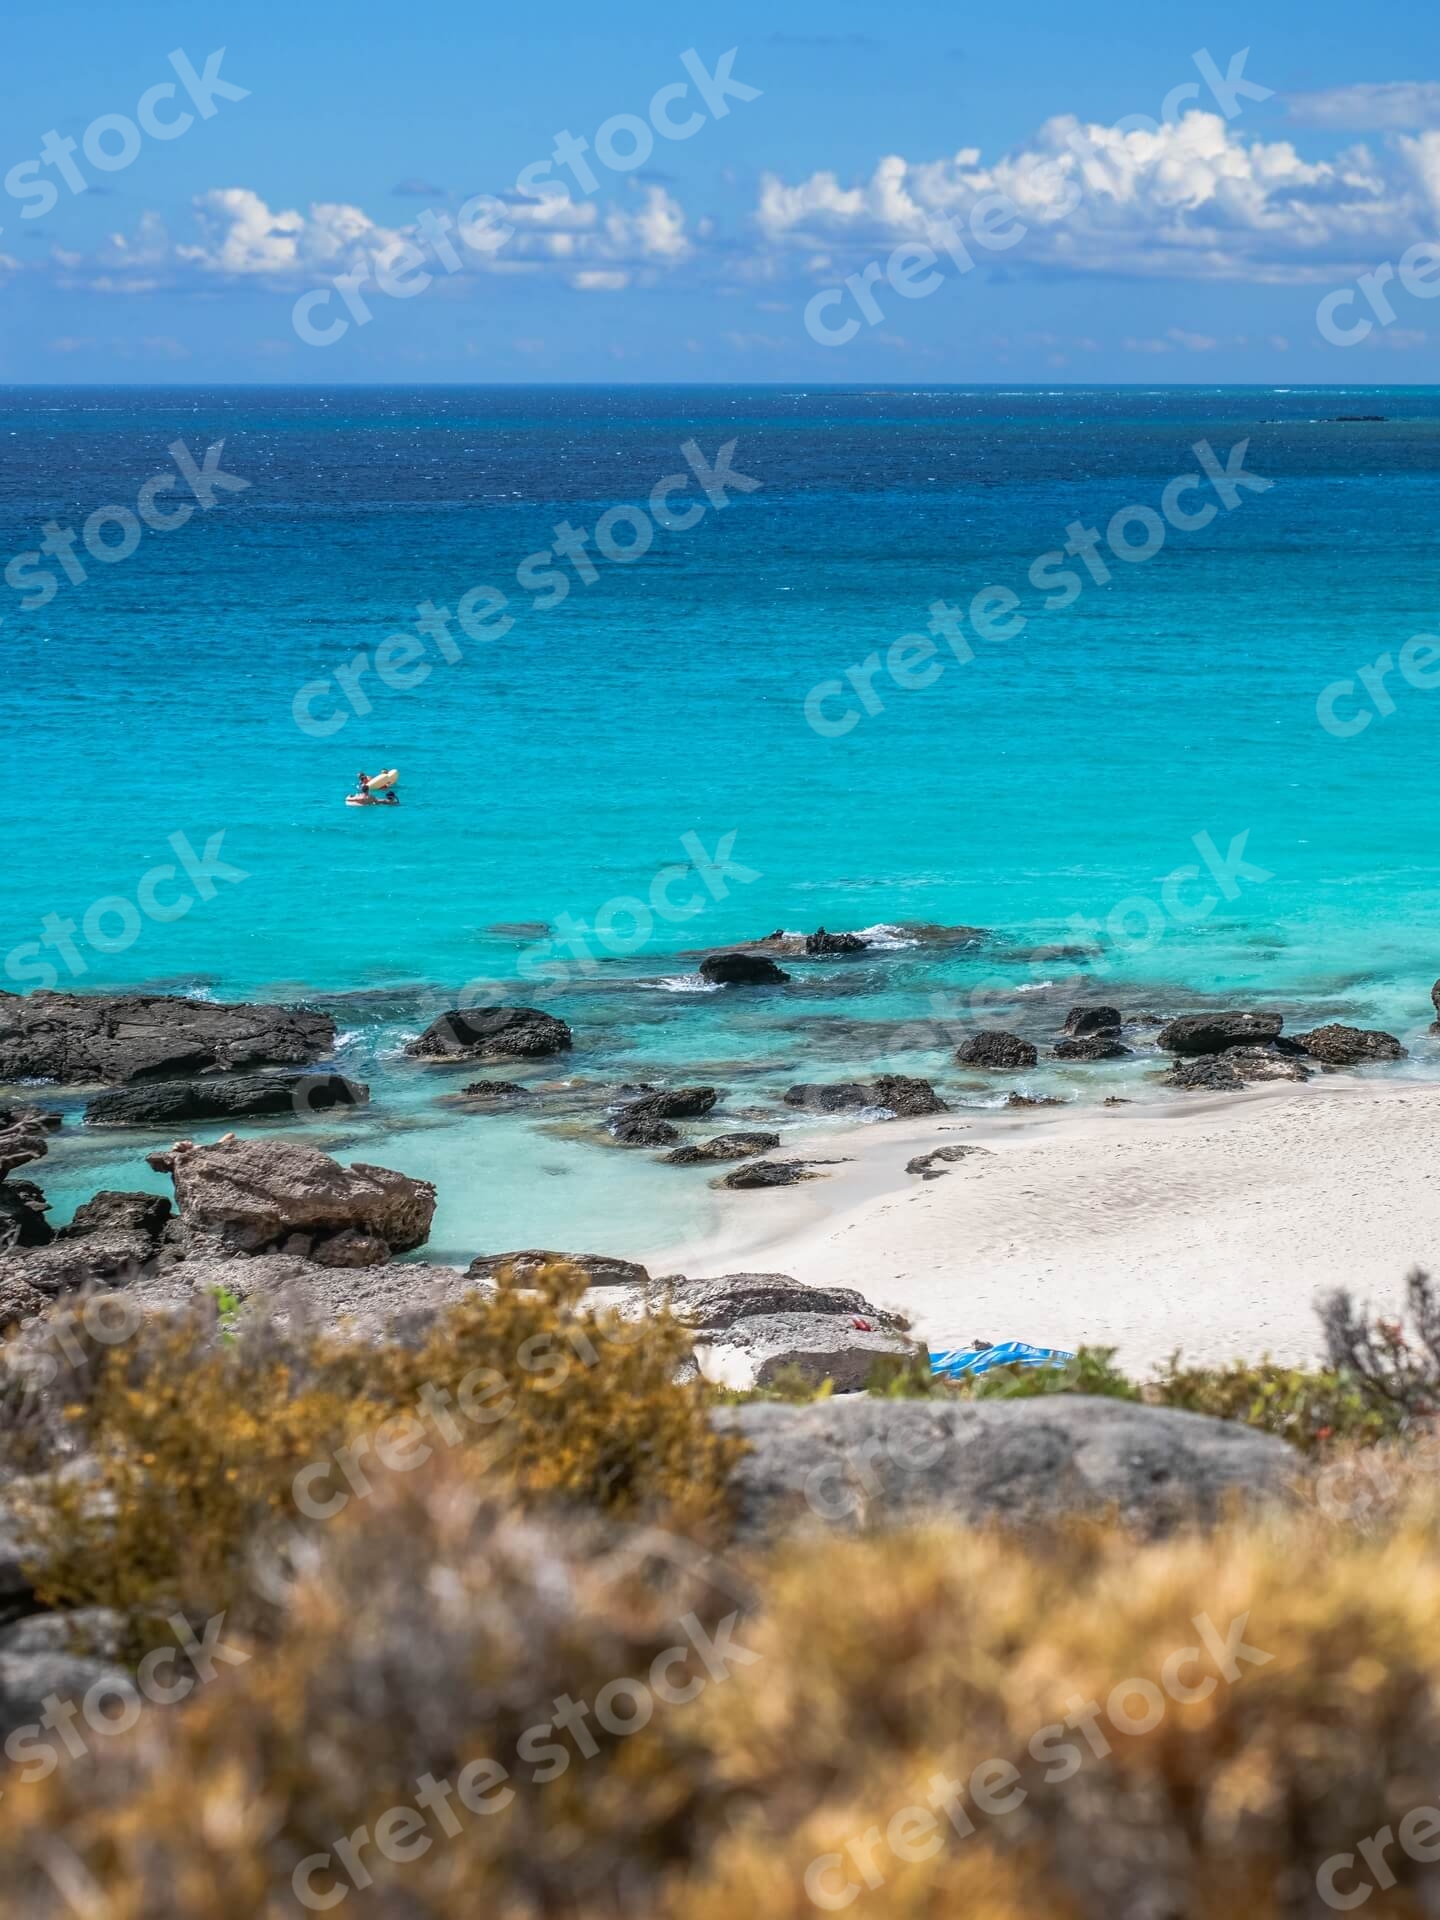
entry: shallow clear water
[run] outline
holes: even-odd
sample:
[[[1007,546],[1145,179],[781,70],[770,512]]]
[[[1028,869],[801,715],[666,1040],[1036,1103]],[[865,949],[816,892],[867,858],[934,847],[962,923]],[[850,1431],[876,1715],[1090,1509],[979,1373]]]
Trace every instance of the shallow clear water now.
[[[9,985],[38,985],[45,915],[76,921],[103,896],[130,897],[180,832],[247,874],[107,955],[75,934],[81,988],[160,983],[172,990],[337,1001],[344,1063],[373,1087],[363,1116],[310,1138],[438,1180],[440,1257],[540,1242],[644,1251],[705,1223],[708,1175],[599,1145],[577,1102],[542,1107],[542,1121],[461,1112],[440,1097],[473,1077],[405,1062],[402,1041],[457,996],[521,998],[565,1016],[576,1051],[510,1077],[611,1082],[700,1075],[729,1090],[716,1122],[764,1110],[789,1083],[897,1066],[937,1078],[958,1100],[1004,1097],[949,1061],[977,1016],[1047,1040],[1074,998],[1157,1014],[1220,999],[1282,1007],[1292,1028],[1329,1016],[1389,1027],[1413,1048],[1404,1072],[1432,1072],[1429,988],[1440,968],[1435,901],[1439,696],[1388,675],[1393,710],[1339,739],[1316,719],[1320,690],[1440,623],[1432,545],[1440,485],[1440,400],[1432,389],[926,390],[706,389],[0,392],[0,554],[37,548],[44,524],[135,498],[178,434],[195,453],[224,436],[223,468],[252,483],[112,566],[93,563],[37,612],[0,592],[0,651],[17,817],[2,887]],[[1247,468],[1275,482],[1155,553],[1048,613],[1025,576],[1034,558],[1132,503],[1155,507],[1202,437],[1223,457],[1248,436]],[[689,439],[762,483],[625,565],[605,560],[550,611],[515,582],[524,558],[678,471]],[[992,583],[1014,588],[1028,624],[1016,639],[982,640],[923,691],[872,679],[882,707],[833,740],[806,725],[806,693]],[[794,964],[788,988],[695,992],[695,949],[820,923],[832,928],[963,924],[986,938],[894,944],[852,960]],[[461,646],[409,692],[361,679],[368,713],[337,706],[335,669],[480,584],[509,594],[510,632]],[[96,1184],[150,1184],[140,1135],[64,1136],[44,1168],[58,1218]],[[1154,1096],[1152,1056],[1112,1065],[1038,1069],[1017,1084],[1074,1098]],[[403,805],[379,813],[340,805],[358,766],[400,765]],[[1222,853],[1245,832],[1244,859],[1270,876],[1219,892],[1193,842],[1207,833]],[[681,838],[693,833],[709,855],[729,832],[740,875],[708,889]],[[349,713],[329,738],[307,736],[291,715],[297,689],[330,678],[315,714]],[[638,929],[616,898],[644,900],[669,866],[668,898],[694,911]],[[1200,867],[1171,897],[1204,917],[1181,922],[1161,906],[1166,875]],[[528,923],[585,941],[567,952]]]

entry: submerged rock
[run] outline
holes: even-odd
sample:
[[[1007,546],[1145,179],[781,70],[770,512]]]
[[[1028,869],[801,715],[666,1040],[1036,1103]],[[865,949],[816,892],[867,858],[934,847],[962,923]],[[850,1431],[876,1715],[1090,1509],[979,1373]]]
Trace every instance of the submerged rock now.
[[[955,1053],[956,1064],[987,1069],[1013,1070],[1034,1067],[1038,1061],[1038,1051],[1034,1045],[1011,1033],[984,1030],[969,1037]]]
[[[701,977],[710,982],[727,986],[784,983],[792,977],[767,956],[738,950],[709,955],[701,961],[699,970]]]
[[[1165,1050],[1188,1056],[1220,1054],[1229,1047],[1262,1044],[1273,1041],[1281,1034],[1283,1015],[1266,1012],[1228,1011],[1182,1016],[1172,1020],[1157,1034],[1158,1045]]]
[[[457,1009],[440,1016],[416,1039],[406,1045],[406,1054],[417,1058],[456,1062],[481,1059],[542,1057],[572,1048],[574,1035],[564,1021],[540,1010],[526,1007]]]
[[[714,1137],[706,1142],[678,1147],[664,1156],[665,1164],[688,1165],[745,1159],[769,1152],[780,1145],[780,1136],[776,1133],[760,1131],[747,1132],[743,1131]]]
[[[1342,1024],[1332,1023],[1295,1037],[1309,1056],[1327,1065],[1344,1066],[1376,1061],[1393,1061],[1406,1057],[1406,1049],[1394,1035],[1378,1030],[1366,1030]]]
[[[265,1074],[152,1083],[108,1090],[89,1101],[84,1112],[86,1125],[163,1126],[222,1118],[255,1118],[287,1115],[298,1120],[342,1106],[353,1107],[368,1103],[369,1087],[334,1073],[287,1075]]]
[[[916,1077],[890,1074],[877,1076],[870,1081],[831,1083],[803,1083],[790,1087],[782,1097],[786,1104],[824,1113],[851,1110],[885,1108],[896,1118],[908,1118],[950,1111],[927,1080]]]
[[[463,1094],[483,1104],[502,1104],[531,1097],[529,1089],[518,1083],[507,1081],[477,1081],[469,1084],[462,1089]]]
[[[324,1056],[334,1047],[335,1027],[330,1017],[307,1008],[243,1003],[224,1004],[157,995],[110,996],[39,992],[25,996],[0,992],[0,1082],[34,1078],[75,1085],[99,1083],[112,1085],[260,1066],[304,1065]]]

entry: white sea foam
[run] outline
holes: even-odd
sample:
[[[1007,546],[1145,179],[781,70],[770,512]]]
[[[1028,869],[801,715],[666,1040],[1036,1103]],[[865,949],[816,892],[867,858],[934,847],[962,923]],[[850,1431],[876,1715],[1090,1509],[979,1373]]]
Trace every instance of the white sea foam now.
[[[1018,985],[1014,990],[1017,994],[1033,993],[1045,990],[1055,985],[1054,980],[1046,980],[1035,983]]]
[[[901,950],[917,946],[919,942],[913,937],[905,935],[898,925],[882,923],[857,930],[858,934],[872,948],[883,951]]]
[[[679,993],[710,993],[722,990],[722,983],[706,980],[701,974],[693,973],[636,983],[651,990]]]

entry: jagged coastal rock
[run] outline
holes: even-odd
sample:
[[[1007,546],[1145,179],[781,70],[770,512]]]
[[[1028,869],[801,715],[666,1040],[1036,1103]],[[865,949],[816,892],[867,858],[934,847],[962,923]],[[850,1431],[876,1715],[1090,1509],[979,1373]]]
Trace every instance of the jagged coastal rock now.
[[[222,1118],[290,1117],[298,1121],[323,1111],[364,1105],[369,1100],[369,1087],[333,1072],[320,1074],[219,1076],[195,1081],[165,1081],[111,1089],[94,1097],[85,1107],[85,1124],[93,1126],[168,1126]]]
[[[1163,1027],[1157,1036],[1157,1043],[1164,1050],[1187,1056],[1219,1054],[1231,1047],[1263,1044],[1277,1040],[1283,1026],[1283,1016],[1277,1013],[1238,1011],[1226,1011],[1180,1016]]]
[[[171,996],[145,995],[100,996],[41,991],[24,996],[0,992],[0,1081],[40,1079],[67,1085],[123,1085],[139,1081],[265,1066],[302,1066],[324,1057],[334,1048],[335,1028],[329,1016],[303,1007],[214,1003]]]
[[[1120,1042],[1117,1031],[1109,1030],[1096,1030],[1074,1037],[1062,1038],[1056,1042],[1052,1050],[1054,1057],[1061,1060],[1096,1061],[1131,1056],[1132,1050]]]
[[[1101,1005],[1092,1007],[1072,1007],[1067,1014],[1062,1029],[1063,1036],[1077,1038],[1107,1032],[1118,1031],[1122,1023],[1120,1011],[1113,1007]]]
[[[151,1163],[170,1172],[187,1246],[248,1255],[275,1250],[303,1255],[323,1265],[367,1266],[383,1264],[394,1254],[419,1248],[428,1237],[437,1197],[433,1185],[385,1168],[359,1163],[346,1167],[314,1149],[279,1140],[227,1141],[204,1147],[184,1146],[153,1158]]]
[[[985,1030],[970,1036],[955,1053],[955,1060],[958,1065],[988,1069],[1013,1070],[1034,1067],[1038,1061],[1038,1051],[1034,1045],[1011,1033]]]
[[[1333,1022],[1295,1037],[1309,1056],[1325,1064],[1344,1066],[1376,1061],[1393,1061],[1406,1057],[1406,1049],[1394,1035],[1378,1030],[1366,1030]]]
[[[500,1058],[542,1057],[571,1049],[574,1040],[570,1029],[563,1020],[537,1009],[523,1007],[457,1009],[441,1015],[421,1035],[406,1046],[405,1053],[416,1058],[455,1062]]]
[[[609,1256],[535,1249],[475,1256],[466,1270],[467,1278],[493,1283],[503,1271],[512,1271],[517,1281],[524,1283],[545,1267],[563,1264],[581,1269],[592,1287],[649,1286],[652,1278],[643,1265]]]
[[[869,942],[853,932],[832,933],[821,927],[805,938],[804,953],[807,958],[826,958],[837,957],[867,951]]]

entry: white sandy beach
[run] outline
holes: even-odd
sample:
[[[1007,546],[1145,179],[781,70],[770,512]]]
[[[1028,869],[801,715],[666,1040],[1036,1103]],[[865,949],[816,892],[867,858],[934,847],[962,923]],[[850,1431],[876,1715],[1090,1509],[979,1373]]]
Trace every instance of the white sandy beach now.
[[[1049,1346],[1112,1345],[1129,1370],[1145,1374],[1177,1347],[1197,1362],[1262,1355],[1298,1362],[1317,1356],[1316,1294],[1347,1285],[1378,1306],[1395,1306],[1413,1264],[1440,1264],[1440,1084],[1329,1081],[1151,1106],[948,1115],[787,1137],[782,1152],[848,1157],[821,1178],[792,1189],[720,1194],[719,1230],[650,1262],[652,1272],[784,1271],[806,1281],[846,1284],[909,1314],[932,1348],[1014,1338]],[[930,1148],[959,1143],[985,1148],[931,1181],[905,1173],[906,1161]]]

